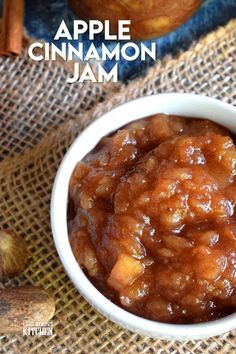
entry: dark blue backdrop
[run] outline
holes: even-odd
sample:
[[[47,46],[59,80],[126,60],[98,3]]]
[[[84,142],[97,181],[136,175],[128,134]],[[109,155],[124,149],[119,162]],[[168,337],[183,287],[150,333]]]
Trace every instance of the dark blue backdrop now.
[[[201,36],[215,29],[220,25],[224,25],[231,19],[236,17],[236,0],[206,0],[194,17],[174,32],[160,38],[156,39],[158,49],[158,53],[160,60],[165,55],[170,53],[175,54],[181,50],[187,49],[192,42]],[[25,26],[28,32],[28,34],[36,38],[44,39],[47,41],[51,41],[62,19],[66,20],[68,27],[71,28],[73,16],[67,5],[67,0],[26,0]],[[119,67],[120,73],[120,78],[124,81],[129,80],[145,72],[148,67],[153,64],[151,59],[144,62],[137,60],[131,63],[124,61],[120,63]],[[109,61],[104,64],[107,70],[114,65],[114,61]],[[96,45],[99,49],[99,45],[103,40],[101,35],[96,41]],[[83,40],[86,46],[90,44],[86,36],[83,36]],[[114,45],[114,42],[106,42],[111,49]],[[3,0],[0,0],[1,5]]]

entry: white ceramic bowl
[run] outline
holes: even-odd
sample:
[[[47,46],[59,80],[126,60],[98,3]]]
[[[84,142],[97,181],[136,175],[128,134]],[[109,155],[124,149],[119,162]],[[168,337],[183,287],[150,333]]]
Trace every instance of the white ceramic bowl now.
[[[199,339],[221,334],[230,330],[236,328],[236,313],[215,321],[211,321],[206,323],[186,325],[165,324],[145,319],[132,314],[115,305],[99,292],[92,284],[80,268],[72,252],[68,238],[67,223],[67,208],[68,186],[70,177],[77,162],[83,158],[87,153],[93,149],[103,136],[107,135],[128,123],[134,120],[158,113],[165,113],[191,117],[208,118],[222,125],[236,133],[236,107],[235,107],[214,99],[197,95],[183,94],[177,94],[163,94],[141,98],[130,102],[116,108],[101,117],[80,134],[70,148],[63,160],[57,174],[54,185],[51,202],[51,223],[55,244],[61,260],[68,274],[75,286],[90,304],[111,320],[132,331],[155,338],[169,339],[190,340]]]

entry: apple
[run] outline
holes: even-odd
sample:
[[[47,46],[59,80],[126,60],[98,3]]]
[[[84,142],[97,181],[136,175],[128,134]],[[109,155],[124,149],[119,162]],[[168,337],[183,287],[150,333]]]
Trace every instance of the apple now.
[[[115,34],[117,31],[117,24],[118,20],[131,20],[131,35],[133,40],[144,40],[160,36],[172,31],[190,18],[201,4],[203,0],[105,0],[68,0],[75,14],[81,19],[94,20],[94,19],[103,21],[106,20],[110,20],[111,29]]]

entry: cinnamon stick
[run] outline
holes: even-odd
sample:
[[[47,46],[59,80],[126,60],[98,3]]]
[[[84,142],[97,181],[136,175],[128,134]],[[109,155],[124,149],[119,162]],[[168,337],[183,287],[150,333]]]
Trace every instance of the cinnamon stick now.
[[[23,27],[24,5],[24,0],[4,0],[3,7],[3,18],[1,35],[0,42],[0,55],[12,56],[20,54],[22,49],[23,33]]]

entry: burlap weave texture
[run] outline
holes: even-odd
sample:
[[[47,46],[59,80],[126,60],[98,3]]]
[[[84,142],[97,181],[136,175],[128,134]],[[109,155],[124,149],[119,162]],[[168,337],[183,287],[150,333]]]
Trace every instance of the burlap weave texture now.
[[[9,227],[26,238],[31,257],[29,264],[24,274],[12,280],[6,280],[1,287],[22,284],[33,284],[45,287],[54,296],[56,303],[56,314],[53,320],[54,326],[54,336],[48,337],[1,336],[0,353],[150,353],[236,353],[235,332],[203,341],[187,342],[163,341],[150,339],[124,330],[106,319],[83,300],[66,275],[58,257],[52,239],[49,217],[49,205],[52,186],[56,171],[68,147],[83,128],[105,112],[122,103],[134,98],[160,92],[193,92],[219,98],[236,106],[236,20],[225,27],[209,35],[176,59],[168,58],[152,67],[145,77],[130,83],[127,87],[116,85],[98,85],[90,84],[70,86],[64,83],[69,70],[60,63],[32,63],[25,54],[14,61],[10,59],[0,59],[0,117],[1,121],[0,132],[1,139],[0,154],[0,184],[1,188],[0,209],[0,227]]]

